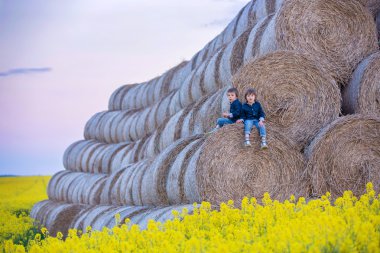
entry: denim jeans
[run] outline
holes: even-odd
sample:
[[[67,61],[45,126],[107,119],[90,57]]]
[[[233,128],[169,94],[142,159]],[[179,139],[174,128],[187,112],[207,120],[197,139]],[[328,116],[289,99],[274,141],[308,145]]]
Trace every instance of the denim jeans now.
[[[244,123],[244,130],[245,134],[250,134],[251,131],[254,125],[257,129],[258,129],[261,137],[266,136],[266,130],[264,125],[262,126],[259,125],[259,121],[257,120],[245,120]]]
[[[222,127],[227,124],[232,124],[236,123],[228,118],[218,118],[217,121],[217,125],[220,127]]]

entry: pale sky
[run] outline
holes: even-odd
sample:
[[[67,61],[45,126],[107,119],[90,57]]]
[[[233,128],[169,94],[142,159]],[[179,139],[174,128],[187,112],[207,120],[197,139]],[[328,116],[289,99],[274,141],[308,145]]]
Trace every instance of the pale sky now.
[[[51,175],[63,169],[62,158],[65,149],[72,143],[83,138],[83,129],[90,117],[96,113],[107,109],[108,99],[114,90],[124,84],[146,81],[164,72],[184,60],[188,60],[226,27],[226,26],[249,0],[163,0],[159,1],[133,0],[0,0],[0,174],[25,175]]]

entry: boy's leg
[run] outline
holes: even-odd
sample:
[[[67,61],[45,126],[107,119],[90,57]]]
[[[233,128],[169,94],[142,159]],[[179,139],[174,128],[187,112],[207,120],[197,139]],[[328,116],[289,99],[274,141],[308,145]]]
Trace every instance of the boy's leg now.
[[[214,129],[213,129],[207,133],[205,134],[210,134],[216,131],[220,128],[227,124],[233,124],[234,122],[229,119],[225,118],[218,118],[217,120],[217,124]]]
[[[244,123],[244,128],[245,140],[244,142],[245,146],[251,146],[250,139],[249,140],[251,129],[252,131],[253,125],[253,121],[251,120],[245,120]]]
[[[231,124],[235,123],[231,120],[227,118],[218,118],[217,122],[217,126],[222,127],[227,124]]]
[[[261,126],[259,125],[259,121],[255,120],[254,123],[254,124],[259,131],[261,139],[261,149],[265,149],[267,148],[266,135],[266,130],[265,125]]]

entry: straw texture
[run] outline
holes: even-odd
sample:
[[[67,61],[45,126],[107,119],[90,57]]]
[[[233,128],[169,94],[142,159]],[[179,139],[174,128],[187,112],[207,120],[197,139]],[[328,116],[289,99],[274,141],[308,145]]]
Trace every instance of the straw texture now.
[[[267,121],[279,127],[284,134],[298,144],[300,150],[308,144],[318,132],[320,128],[330,123],[339,116],[341,105],[341,97],[339,88],[334,79],[324,71],[310,59],[298,53],[290,51],[278,51],[259,58],[251,62],[241,69],[239,73],[234,76],[233,83],[239,90],[240,94],[244,94],[246,89],[252,87],[256,89],[258,94],[258,101],[261,101],[265,112]]]
[[[365,190],[365,186],[367,182],[372,182],[376,191],[380,190],[380,119],[378,116],[357,114],[341,117],[321,130],[317,136],[306,150],[305,154],[308,159],[307,170],[312,184],[313,194],[319,196],[329,191],[334,198],[342,195],[345,190],[351,190],[356,196],[364,194]]]

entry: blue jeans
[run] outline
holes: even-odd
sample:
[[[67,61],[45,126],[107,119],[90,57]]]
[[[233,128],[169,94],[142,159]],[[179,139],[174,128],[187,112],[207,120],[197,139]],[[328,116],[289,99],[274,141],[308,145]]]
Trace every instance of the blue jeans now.
[[[250,134],[251,131],[254,125],[257,129],[258,129],[261,137],[267,136],[266,135],[266,130],[264,125],[262,126],[259,125],[259,121],[257,120],[245,120],[244,123],[244,130],[245,134]]]
[[[217,121],[217,125],[220,127],[222,127],[227,124],[232,124],[236,123],[228,118],[218,118]]]

